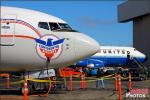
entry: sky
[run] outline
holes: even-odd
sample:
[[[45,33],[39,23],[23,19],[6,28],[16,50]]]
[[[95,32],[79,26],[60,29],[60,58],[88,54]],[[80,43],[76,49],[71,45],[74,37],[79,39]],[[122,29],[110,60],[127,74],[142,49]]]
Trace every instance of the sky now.
[[[85,0],[79,1],[81,0],[74,1],[76,0],[71,1],[71,0],[64,1],[58,0],[59,1],[52,0],[54,1],[42,0],[37,0],[39,1],[33,0],[19,0],[21,1],[14,0],[16,1],[11,0],[7,1],[8,0],[2,0],[1,5],[4,6],[8,6],[25,8],[39,11],[52,15],[53,15],[62,19],[69,23],[69,24],[73,29],[78,30],[78,31],[88,35],[89,36],[93,38],[97,41],[98,41],[100,45],[123,46],[132,46],[133,42],[132,37],[132,22],[124,23],[119,23],[117,19],[117,5],[118,5],[124,2],[125,1],[119,0],[105,0],[107,1],[101,0],[99,1],[95,0],[93,1]]]

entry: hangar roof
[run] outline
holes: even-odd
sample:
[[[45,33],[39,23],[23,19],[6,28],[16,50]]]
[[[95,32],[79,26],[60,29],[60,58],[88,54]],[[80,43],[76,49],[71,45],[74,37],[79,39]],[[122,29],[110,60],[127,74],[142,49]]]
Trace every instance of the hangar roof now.
[[[129,0],[119,5],[118,6],[118,21],[120,22],[124,22],[132,20],[134,18],[148,14],[150,14],[150,0]]]

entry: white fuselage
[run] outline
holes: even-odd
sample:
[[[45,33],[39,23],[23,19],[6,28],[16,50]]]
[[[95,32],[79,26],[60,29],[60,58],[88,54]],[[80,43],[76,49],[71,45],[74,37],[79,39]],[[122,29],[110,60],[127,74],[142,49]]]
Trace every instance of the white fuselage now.
[[[90,58],[92,59],[96,59],[102,61],[106,67],[108,64],[108,66],[119,65],[124,65],[127,61],[127,60],[131,59],[136,58],[138,61],[143,62],[145,61],[146,57],[144,54],[132,47],[128,47],[116,46],[101,46],[101,48],[98,53],[97,53],[91,57]],[[127,57],[129,56],[130,58]]]
[[[126,57],[128,56],[126,55],[129,55],[133,57],[140,58],[145,58],[145,55],[134,48],[132,47],[127,47],[123,46],[125,47],[121,46],[101,46],[99,51],[94,55],[92,56],[98,56],[113,57],[123,57],[121,58]]]
[[[99,52],[94,55],[90,57],[85,59],[78,62],[77,65],[82,66],[88,66],[92,68],[98,68],[107,66],[108,68],[108,66],[112,67],[125,66],[128,64],[133,64],[133,59],[135,59],[139,61],[141,63],[145,62],[147,58],[146,57],[145,55],[134,48],[133,47],[129,47],[113,46],[101,46],[101,47],[99,51]]]
[[[0,70],[1,72],[6,71],[28,71],[35,70],[44,69],[46,65],[47,58],[50,58],[50,65],[48,66],[55,67],[64,67],[82,59],[86,57],[88,57],[94,54],[99,50],[99,46],[97,42],[91,38],[83,34],[70,29],[66,25],[68,24],[66,22],[56,17],[36,11],[19,8],[9,7],[1,7],[1,29],[0,40],[1,38],[0,47],[1,52],[0,61]],[[68,29],[63,28],[65,25]],[[58,29],[54,30],[53,29],[52,31],[53,27]],[[60,40],[64,40],[62,41],[60,43]],[[58,27],[54,26],[58,25]]]

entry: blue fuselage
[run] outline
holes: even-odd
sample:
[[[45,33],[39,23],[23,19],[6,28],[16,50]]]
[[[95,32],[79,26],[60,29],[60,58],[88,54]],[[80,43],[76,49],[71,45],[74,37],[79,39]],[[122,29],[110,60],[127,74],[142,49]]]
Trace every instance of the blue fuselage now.
[[[90,57],[85,59],[78,62],[77,65],[82,66],[88,66],[93,68],[94,66],[94,68],[105,67],[111,67],[126,66],[134,64],[135,60],[138,62],[142,63],[146,60],[146,56],[144,54],[132,47],[128,47],[112,46],[101,46],[100,50],[94,55]]]
[[[98,68],[98,67],[113,66],[123,66],[127,64],[128,63],[129,64],[134,62],[132,61],[131,61],[126,57],[107,57],[109,56],[106,57],[102,56],[104,57],[100,56],[93,56],[91,57],[78,62],[77,65],[83,66],[87,66],[89,64],[94,64],[94,67]],[[145,58],[139,57],[135,58],[140,62],[144,62],[145,60]]]
[[[105,66],[117,66],[115,65],[119,66],[122,66],[126,64],[127,63],[131,63],[127,61],[130,60],[126,57],[96,57],[94,56],[89,59],[92,59],[99,60],[103,62]],[[135,58],[140,62],[144,62],[145,58]]]

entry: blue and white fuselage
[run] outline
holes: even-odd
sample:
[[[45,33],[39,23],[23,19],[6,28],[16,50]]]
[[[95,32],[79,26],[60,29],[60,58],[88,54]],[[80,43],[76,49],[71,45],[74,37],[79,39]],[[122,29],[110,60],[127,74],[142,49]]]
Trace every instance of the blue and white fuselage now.
[[[142,63],[143,62],[146,60],[146,56],[145,55],[134,48],[132,47],[122,47],[118,46],[120,47],[114,46],[101,46],[99,52],[92,56],[88,58],[78,62],[77,65],[81,66],[85,66],[92,65],[92,66],[97,68],[107,66],[123,66],[127,63],[131,63],[127,61],[129,60],[129,55],[131,59],[134,58],[135,58],[140,62]]]

